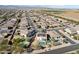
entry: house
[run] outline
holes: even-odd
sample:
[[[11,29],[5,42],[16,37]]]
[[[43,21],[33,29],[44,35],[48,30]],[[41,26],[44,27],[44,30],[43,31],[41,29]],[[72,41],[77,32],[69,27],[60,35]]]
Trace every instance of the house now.
[[[75,34],[77,32],[72,28],[65,28],[67,29],[63,29],[68,33],[71,34]]]
[[[2,35],[5,37],[9,32],[10,31],[6,29],[8,28],[1,28],[0,33]]]
[[[35,38],[38,42],[39,40],[39,46],[43,48],[46,47],[47,35],[46,33],[37,33]]]
[[[47,35],[48,33],[53,41],[54,41],[55,45],[58,45],[62,43],[62,39],[61,35],[54,30],[50,31],[52,30],[48,30],[47,33]]]
[[[79,31],[77,31],[77,34],[79,34]]]
[[[3,38],[3,37],[0,33],[0,44],[2,42]]]
[[[77,34],[79,34],[79,25],[77,25],[73,28],[76,30]]]
[[[49,34],[51,38],[54,38],[55,40],[59,40],[61,39],[57,39],[61,37],[60,34],[53,30],[52,31],[50,30],[46,32],[48,33],[46,34]]]
[[[79,32],[78,33],[79,29],[79,25],[74,24],[70,24],[66,26],[70,27],[68,28],[71,33],[68,34],[78,34]]]
[[[20,36],[28,37],[27,36],[28,30],[27,32],[26,28],[25,30],[20,30]]]
[[[45,40],[47,40],[47,34],[43,33],[39,32],[41,33],[37,33],[36,35],[36,39],[40,41]]]

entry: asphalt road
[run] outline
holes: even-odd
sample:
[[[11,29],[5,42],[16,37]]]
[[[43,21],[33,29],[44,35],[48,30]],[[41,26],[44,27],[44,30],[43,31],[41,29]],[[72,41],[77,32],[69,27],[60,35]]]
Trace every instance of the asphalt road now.
[[[76,44],[69,46],[57,49],[53,50],[40,53],[38,54],[62,54],[66,52],[72,51],[78,49],[79,49],[79,44]]]

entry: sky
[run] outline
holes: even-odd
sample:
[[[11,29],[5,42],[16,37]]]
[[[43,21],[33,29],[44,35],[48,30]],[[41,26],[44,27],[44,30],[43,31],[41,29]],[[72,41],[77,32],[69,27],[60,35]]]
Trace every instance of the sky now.
[[[56,8],[54,7],[59,8],[79,8],[79,0],[0,0],[0,5],[40,5],[41,7],[41,5],[46,7],[45,5],[49,5],[47,7],[48,7],[54,8],[52,7]],[[52,6],[53,5],[55,6]]]
[[[75,5],[73,4],[78,5],[79,5],[79,0],[0,0],[0,5]]]

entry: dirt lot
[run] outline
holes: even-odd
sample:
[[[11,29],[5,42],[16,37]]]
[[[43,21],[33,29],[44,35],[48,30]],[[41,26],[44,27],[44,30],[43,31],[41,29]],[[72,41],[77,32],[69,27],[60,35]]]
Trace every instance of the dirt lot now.
[[[68,11],[66,12],[58,14],[55,14],[55,15],[64,17],[70,19],[77,21],[79,21],[79,11]]]

